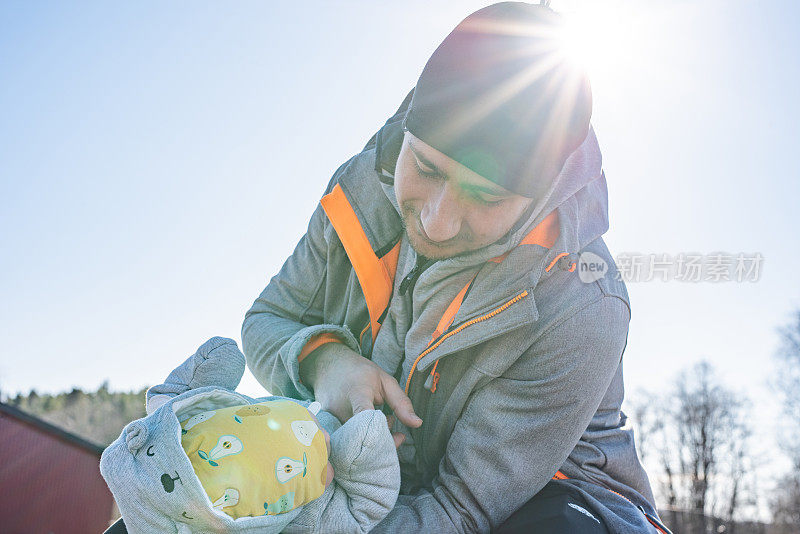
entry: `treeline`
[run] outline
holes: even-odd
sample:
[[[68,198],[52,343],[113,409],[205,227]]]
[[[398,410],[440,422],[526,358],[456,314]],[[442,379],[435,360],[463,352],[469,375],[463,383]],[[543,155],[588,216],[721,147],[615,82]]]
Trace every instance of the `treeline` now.
[[[39,394],[33,390],[27,394],[4,398],[3,402],[35,416],[47,422],[102,446],[108,445],[118,437],[123,427],[128,423],[145,415],[145,389],[132,392],[110,392],[106,382],[95,391],[85,391],[75,388],[68,392],[56,394]]]
[[[663,394],[641,392],[633,397],[630,414],[634,422],[638,453],[646,467],[664,520],[675,533],[694,534],[718,533],[735,534],[786,534],[800,532],[800,310],[791,324],[779,329],[780,349],[776,355],[777,379],[771,384],[783,407],[779,435],[775,436],[782,445],[780,452],[790,467],[777,477],[764,477],[765,468],[776,457],[760,457],[756,445],[767,437],[757,414],[752,412],[750,398],[720,382],[713,366],[703,361],[680,373],[665,389]],[[757,520],[769,514],[769,526]]]

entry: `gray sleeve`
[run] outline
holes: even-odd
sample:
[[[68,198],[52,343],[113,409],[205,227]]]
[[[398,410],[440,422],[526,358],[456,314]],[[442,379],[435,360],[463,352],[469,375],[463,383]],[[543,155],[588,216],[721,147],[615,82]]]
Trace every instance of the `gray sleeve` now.
[[[625,347],[630,316],[627,305],[617,297],[604,296],[542,334],[522,357],[502,376],[490,380],[485,387],[475,391],[455,427],[430,489],[411,496],[402,495],[393,509],[373,532],[488,532],[499,527],[509,516],[542,489],[564,462],[587,427],[615,373]]]
[[[400,474],[395,446],[384,414],[377,410],[367,410],[355,415],[331,435],[331,451],[330,460],[334,470],[334,483],[328,487],[322,497],[305,505],[302,512],[284,532],[294,532],[343,533],[367,533],[384,518],[394,506],[399,492]]]
[[[243,375],[245,367],[245,359],[234,340],[221,337],[213,337],[201,345],[196,352],[170,373],[164,383],[149,388],[146,394],[146,402],[147,414],[151,413],[169,399],[192,389],[207,386],[215,386],[235,391]]]
[[[311,337],[323,333],[334,333],[352,350],[359,352],[359,344],[349,329],[344,326],[324,323],[322,310],[313,308],[315,298],[320,291],[324,291],[327,267],[327,242],[325,238],[325,227],[330,224],[322,207],[318,204],[311,218],[307,232],[299,242],[294,251],[246,313],[242,328],[242,342],[248,365],[256,378],[266,389],[274,394],[300,399],[313,399],[313,394],[299,379],[298,355]]]

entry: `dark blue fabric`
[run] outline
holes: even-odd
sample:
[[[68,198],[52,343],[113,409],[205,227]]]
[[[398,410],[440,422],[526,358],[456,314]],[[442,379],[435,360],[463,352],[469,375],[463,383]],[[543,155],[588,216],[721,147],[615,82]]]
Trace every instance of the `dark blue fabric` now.
[[[600,515],[594,511],[589,503],[575,487],[555,481],[551,481],[546,486],[521,508],[510,517],[495,533],[500,534],[520,534],[524,533],[559,534],[567,533],[574,534],[611,534]]]
[[[110,526],[103,534],[127,534],[127,529],[121,517],[120,519]]]

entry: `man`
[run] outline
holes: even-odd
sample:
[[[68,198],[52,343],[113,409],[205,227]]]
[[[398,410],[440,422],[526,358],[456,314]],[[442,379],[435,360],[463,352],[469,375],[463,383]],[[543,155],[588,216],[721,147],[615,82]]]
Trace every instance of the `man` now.
[[[560,18],[544,6],[504,2],[477,11],[461,22],[430,57],[414,90],[366,147],[337,170],[295,251],[246,313],[242,333],[244,351],[254,376],[273,394],[316,400],[342,420],[379,404],[390,410],[404,479],[398,503],[376,532],[661,532],[648,479],[639,463],[621,406],[623,395],[621,358],[625,347],[630,316],[627,292],[601,236],[608,229],[606,184],[598,144],[589,124],[592,100],[586,76],[562,57],[556,44]],[[589,259],[605,266],[599,278],[581,270]]]

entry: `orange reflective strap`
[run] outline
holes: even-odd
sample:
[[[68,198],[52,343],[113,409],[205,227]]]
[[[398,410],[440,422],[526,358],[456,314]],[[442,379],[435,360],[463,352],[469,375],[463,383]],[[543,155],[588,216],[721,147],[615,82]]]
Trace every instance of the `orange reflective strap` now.
[[[549,214],[523,238],[519,245],[539,245],[549,249],[553,247],[559,235],[559,217],[556,209]],[[492,258],[489,261],[496,263],[502,262],[510,252],[510,251],[502,255]]]
[[[524,245],[533,244],[540,245],[546,248],[552,248],[556,241],[559,235],[559,217],[556,209],[549,213],[533,230],[532,229],[520,243],[520,245]]]
[[[395,276],[398,262],[401,243],[399,240],[390,251],[380,258],[380,261],[384,266],[389,275],[390,284],[389,285],[389,293],[391,297],[392,284]]]
[[[450,327],[457,313],[470,286],[477,275],[477,271],[469,281],[459,292],[446,309],[436,328],[428,345],[429,346],[443,333]]]
[[[322,198],[320,202],[324,210],[340,239],[358,279],[367,304],[373,343],[380,328],[380,319],[391,298],[394,276],[396,269],[400,245],[399,241],[382,259],[377,257],[350,203],[339,184],[336,184],[330,193]]]
[[[469,282],[462,288],[448,306],[433,333],[430,342],[426,348],[431,346],[452,324],[455,317],[462,304],[468,290],[477,275],[477,271],[471,278]],[[439,375],[436,371],[438,366],[439,361],[437,360],[432,368],[429,379],[426,380],[426,387],[430,388],[431,393],[435,393],[438,382]]]

